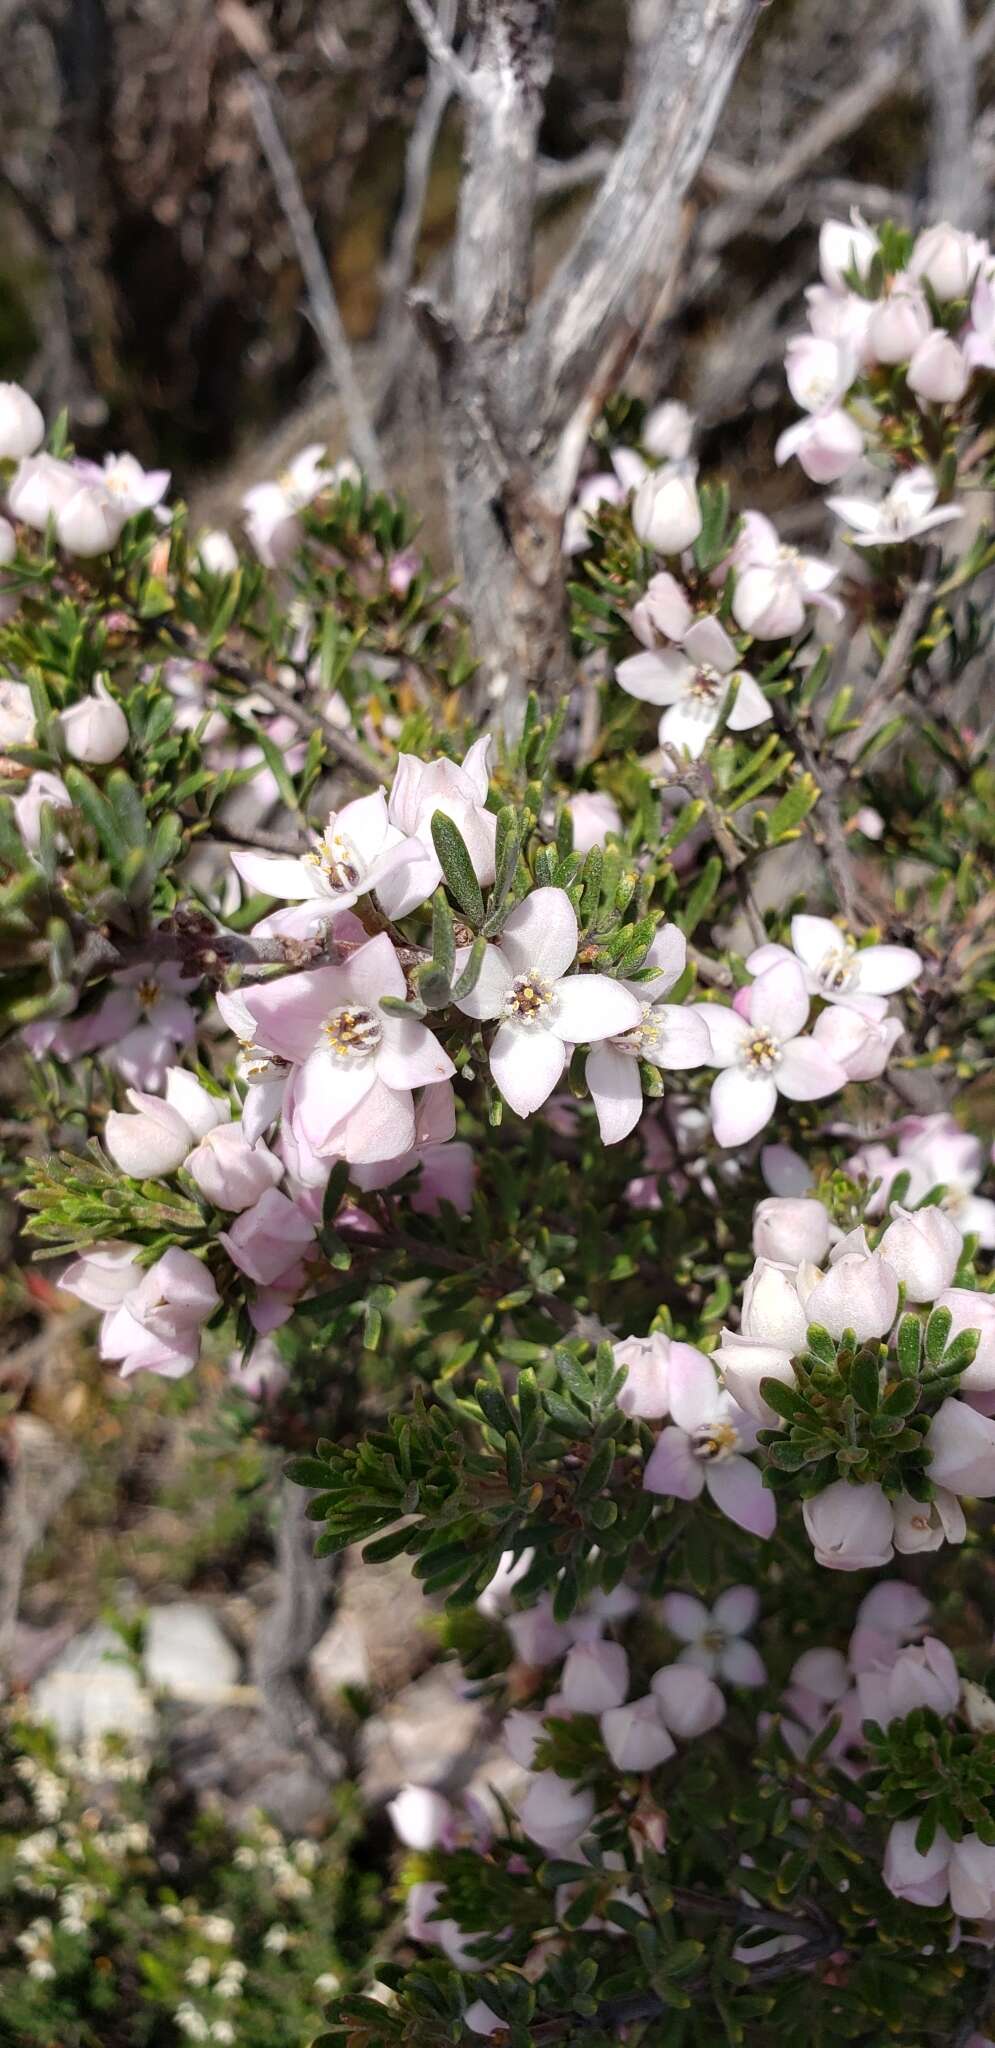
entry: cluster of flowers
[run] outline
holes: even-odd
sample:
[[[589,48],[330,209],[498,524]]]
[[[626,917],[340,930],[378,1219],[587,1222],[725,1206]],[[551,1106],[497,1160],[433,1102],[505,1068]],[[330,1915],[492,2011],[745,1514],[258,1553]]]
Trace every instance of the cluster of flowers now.
[[[879,1483],[856,1484],[840,1479],[804,1503],[804,1520],[819,1563],[835,1569],[852,1570],[888,1564],[894,1552],[920,1552],[963,1540],[966,1525],[959,1497],[989,1498],[995,1495],[995,1426],[989,1418],[995,1384],[995,1306],[989,1293],[954,1283],[964,1250],[964,1236],[946,1208],[933,1204],[913,1211],[892,1202],[890,1219],[872,1250],[864,1226],[844,1234],[832,1228],[823,1203],[805,1196],[772,1196],[757,1205],[754,1223],[755,1265],[743,1291],[738,1331],[723,1330],[715,1358],[725,1391],[760,1427],[779,1428],[779,1419],[762,1395],[764,1380],[795,1386],[794,1359],[806,1350],[807,1330],[815,1324],[837,1341],[850,1331],[858,1343],[890,1342],[901,1305],[930,1306],[949,1312],[951,1336],[970,1331],[979,1335],[974,1359],[962,1372],[956,1392],[941,1400],[925,1438],[932,1498],[890,1497]],[[923,1134],[918,1138],[951,1143],[950,1131]]]
[[[995,259],[987,241],[943,223],[888,244],[855,214],[851,224],[831,220],[822,227],[819,247],[822,282],[807,289],[809,332],[789,339],[785,367],[791,394],[806,416],[781,435],[775,455],[781,464],[795,455],[812,481],[829,484],[844,476],[866,453],[889,447],[899,414],[909,414],[913,444],[941,407],[943,421],[955,421],[964,405],[973,402],[975,377],[995,370]],[[855,545],[882,547],[915,539],[961,516],[957,506],[936,503],[940,487],[932,468],[912,453],[905,456],[906,472],[882,499],[829,498],[829,506],[844,521]]]

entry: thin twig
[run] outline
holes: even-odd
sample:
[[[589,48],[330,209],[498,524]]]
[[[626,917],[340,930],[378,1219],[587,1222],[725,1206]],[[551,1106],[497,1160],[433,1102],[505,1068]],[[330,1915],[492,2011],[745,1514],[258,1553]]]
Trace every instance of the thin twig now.
[[[689,762],[669,746],[661,745],[660,752],[670,770],[673,781],[702,802],[711,832],[727,873],[733,879],[739,901],[750,928],[754,943],[757,947],[766,943],[767,933],[763,918],[750,886],[745,866],[747,856],[737,844],[734,835],[711,793],[708,774],[699,762]]]
[[[935,546],[925,549],[921,574],[907,595],[881,667],[876,677],[864,710],[865,724],[873,711],[882,708],[905,688],[909,661],[936,592],[941,562],[940,550]]]
[[[448,75],[453,89],[459,92],[462,97],[472,100],[477,96],[477,86],[473,75],[462,62],[428,0],[407,0],[408,9],[419,30],[426,48],[433,62]]]
[[[924,23],[924,65],[930,105],[930,155],[928,189],[928,217],[948,220],[968,229],[976,224],[980,190],[971,152],[976,102],[975,68],[963,0],[919,0]]]
[[[270,93],[257,71],[247,70],[242,76],[258,139],[272,175],[275,189],[292,237],[306,287],[312,320],[341,400],[351,452],[375,488],[385,487],[386,470],[365,399],[353,366],[351,352],[328,271],[294,164],[287,149]]]
[[[451,67],[440,62],[431,52],[424,91],[411,131],[407,149],[404,190],[383,275],[383,300],[380,319],[382,331],[389,335],[397,323],[413,277],[427,191],[438,134],[455,85]],[[442,0],[437,26],[448,48],[451,44],[457,18],[457,0]]]
[[[222,676],[265,698],[270,705],[292,720],[305,737],[310,737],[316,727],[320,728],[328,751],[353,769],[355,773],[368,783],[377,784],[381,779],[380,770],[369,759],[357,742],[335,725],[320,708],[306,707],[279,686],[260,677],[250,664],[220,649],[206,656],[198,649],[191,635],[173,621],[161,619],[155,622],[155,630],[163,632],[191,660],[206,662]]]

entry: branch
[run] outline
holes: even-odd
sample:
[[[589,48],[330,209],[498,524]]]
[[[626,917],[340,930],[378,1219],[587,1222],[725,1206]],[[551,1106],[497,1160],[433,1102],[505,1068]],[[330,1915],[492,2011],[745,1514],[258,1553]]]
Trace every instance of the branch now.
[[[260,145],[272,175],[276,193],[289,228],[305,283],[312,320],[335,386],[341,398],[350,447],[355,458],[376,489],[384,488],[386,471],[377,439],[355,371],[347,338],[328,271],[296,171],[283,137],[270,94],[257,71],[245,71],[243,81]]]
[[[453,322],[465,350],[481,343],[502,348],[522,330],[530,292],[538,136],[545,88],[551,71],[553,0],[474,0],[470,23],[479,36],[466,119],[464,179],[461,186],[453,265]]]
[[[467,101],[476,97],[476,85],[473,75],[463,63],[451,44],[451,27],[447,29],[442,25],[449,15],[449,0],[443,0],[443,14],[438,18],[427,0],[407,0],[408,9],[419,30],[431,60],[448,77],[451,90],[457,90]]]
[[[928,215],[969,228],[976,224],[979,197],[978,182],[972,158],[972,136],[976,105],[975,67],[962,0],[919,0],[925,28],[924,61],[930,107],[930,155],[928,185]]]
[[[430,59],[424,92],[412,128],[407,150],[404,191],[383,276],[383,300],[380,317],[382,330],[389,334],[398,320],[413,277],[426,196],[439,129],[456,84],[451,63],[438,61],[429,47]],[[455,27],[457,10],[456,0],[443,0],[437,26],[448,50]]]
[[[871,714],[885,707],[905,686],[907,668],[921,629],[930,610],[937,587],[941,564],[941,551],[936,545],[925,548],[921,576],[907,595],[883,662],[864,708],[863,719],[866,724]]]
[[[345,1763],[339,1750],[324,1733],[304,1688],[308,1656],[324,1632],[335,1574],[334,1561],[314,1556],[313,1525],[307,1520],[308,1491],[284,1480],[279,1487],[276,1541],[277,1589],[275,1601],[261,1622],[252,1652],[252,1675],[262,1697],[264,1715],[274,1739],[294,1752],[303,1752],[323,1778],[335,1783],[344,1775]]]
[[[200,652],[193,637],[174,621],[164,618],[155,621],[155,629],[162,632],[191,660],[202,661],[222,675],[265,699],[273,707],[292,720],[305,736],[310,737],[316,726],[320,728],[327,749],[368,783],[379,784],[381,778],[379,769],[367,756],[357,742],[335,725],[320,708],[307,708],[279,686],[259,677],[249,663],[223,651],[216,651],[207,656]]]
[[[682,204],[703,160],[759,10],[759,0],[674,0],[665,15],[631,125],[571,250],[533,311],[523,367],[544,452],[550,457],[576,409],[620,363],[620,345],[634,345],[655,305],[680,244]],[[573,484],[563,477],[560,490]]]

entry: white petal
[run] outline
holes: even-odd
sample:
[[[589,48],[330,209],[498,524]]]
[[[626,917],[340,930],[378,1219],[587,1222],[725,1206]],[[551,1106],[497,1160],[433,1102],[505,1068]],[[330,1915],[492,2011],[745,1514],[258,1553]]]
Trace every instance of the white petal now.
[[[716,618],[709,616],[696,621],[685,634],[683,644],[688,655],[696,664],[708,664],[724,675],[735,669],[738,657],[733,643]]]
[[[895,945],[875,945],[857,953],[855,959],[860,989],[879,995],[888,995],[908,985],[921,973],[923,964],[919,955],[913,949]]]
[[[620,981],[599,974],[570,975],[556,982],[554,1007],[549,1030],[568,1044],[586,1043],[623,1034],[641,1023],[641,1004]]]
[[[299,858],[249,850],[234,850],[231,856],[233,866],[250,891],[261,893],[273,898],[294,901],[304,900],[319,894],[314,882],[319,871]]]
[[[412,1019],[386,1015],[383,1019],[383,1038],[376,1057],[377,1072],[388,1087],[401,1090],[442,1082],[455,1072],[454,1065],[433,1033],[422,1024]]]
[[[576,917],[566,892],[555,887],[543,887],[534,891],[512,911],[500,935],[500,946],[515,976],[529,971],[549,982],[558,981],[573,963],[577,952],[578,931]]]
[[[752,1072],[742,1067],[731,1066],[717,1076],[711,1090],[710,1105],[714,1134],[719,1146],[729,1146],[745,1143],[765,1127],[775,1112],[777,1100],[777,1089],[770,1075]]]
[[[687,753],[693,760],[700,757],[717,725],[721,714],[721,702],[687,697],[665,711],[659,723],[658,735],[661,746]]]
[[[503,1011],[505,997],[514,977],[510,966],[499,947],[487,944],[478,980],[470,994],[458,1003],[457,1007],[465,1014],[478,1020],[488,1020],[499,1017]],[[456,949],[454,981],[462,971],[469,956],[470,947]]]
[[[637,1060],[602,1044],[589,1054],[586,1065],[586,1082],[595,1104],[602,1141],[607,1145],[615,1144],[625,1138],[639,1121],[643,1105],[642,1089]]]
[[[695,673],[692,663],[675,650],[667,649],[657,652],[646,652],[626,658],[616,669],[616,681],[630,696],[659,706],[672,704],[685,692]]]
[[[352,1113],[372,1087],[376,1078],[376,1070],[372,1059],[349,1066],[336,1064],[322,1047],[304,1062],[297,1079],[295,1094],[295,1113],[308,1144],[319,1153],[329,1143],[338,1126]]]
[[[777,1088],[788,1100],[799,1101],[817,1100],[846,1086],[849,1078],[845,1069],[812,1039],[795,1037],[782,1046],[782,1057],[775,1071]]]
[[[771,719],[773,710],[755,680],[745,671],[740,670],[734,679],[738,682],[736,698],[727,721],[728,728],[733,731],[745,731]]]
[[[564,1043],[551,1032],[540,1029],[523,1029],[507,1023],[499,1027],[490,1050],[490,1065],[497,1086],[510,1107],[519,1115],[525,1117],[531,1114],[545,1102],[562,1074],[567,1058]]]
[[[651,1065],[667,1071],[688,1069],[711,1063],[712,1053],[710,1036],[702,1016],[691,1007],[662,1003],[654,1006],[651,1012],[651,1021],[663,1035],[646,1049],[644,1056]]]
[[[754,984],[750,999],[750,1018],[753,1025],[770,1031],[777,1041],[795,1037],[807,1020],[810,1004],[801,967],[796,961],[789,959],[765,971]]]
[[[794,952],[804,965],[814,971],[818,969],[829,953],[839,953],[844,943],[844,936],[839,927],[826,918],[800,914],[791,919],[791,941]]]
[[[690,1006],[703,1021],[709,1034],[713,1061],[720,1067],[730,1067],[737,1061],[743,1047],[751,1035],[751,1027],[738,1012],[729,1007],[709,1003]]]

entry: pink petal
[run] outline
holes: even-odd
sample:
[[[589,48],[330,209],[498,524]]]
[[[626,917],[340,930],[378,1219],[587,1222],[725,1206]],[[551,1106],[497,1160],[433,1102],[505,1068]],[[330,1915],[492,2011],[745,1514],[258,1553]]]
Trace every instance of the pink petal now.
[[[656,969],[657,978],[651,982],[636,985],[642,992],[641,1000],[657,1002],[669,992],[684,971],[687,960],[687,942],[684,934],[677,926],[668,922],[657,930],[646,955],[644,967]]]
[[[680,1070],[711,1064],[711,1042],[707,1027],[700,1013],[689,1007],[661,1003],[654,1006],[651,1012],[651,1021],[662,1033],[661,1037],[645,1049],[644,1056],[649,1063],[664,1070]]]
[[[553,887],[543,887],[534,891],[517,906],[506,922],[500,937],[500,946],[515,976],[530,972],[549,982],[557,982],[574,962],[578,940],[577,920],[566,891]]]
[[[611,1046],[600,1045],[589,1054],[586,1064],[586,1082],[595,1104],[601,1138],[605,1145],[617,1144],[628,1135],[639,1121],[643,1106],[642,1086],[637,1061],[624,1053],[616,1052]]]
[[[385,1015],[383,1019],[383,1038],[375,1060],[377,1072],[388,1087],[401,1090],[430,1085],[447,1080],[455,1071],[453,1063],[433,1033],[414,1019]]]
[[[714,1134],[718,1144],[725,1147],[745,1143],[765,1127],[775,1112],[777,1100],[777,1088],[771,1076],[741,1067],[730,1067],[718,1075],[711,1089],[710,1106]]]
[[[714,1605],[712,1615],[715,1622],[728,1635],[743,1635],[754,1626],[760,1611],[760,1596],[753,1587],[739,1585],[728,1589],[719,1596]]]
[[[337,1065],[322,1047],[313,1053],[304,1063],[298,1076],[295,1092],[295,1117],[309,1146],[319,1153],[328,1145],[338,1126],[355,1110],[372,1088],[376,1079],[376,1068],[372,1059],[353,1065]]]
[[[499,946],[487,944],[478,980],[469,995],[457,1004],[462,1013],[479,1020],[495,1019],[503,1013],[504,1001],[514,977],[512,970]],[[454,981],[462,971],[470,954],[470,946],[456,949]]]
[[[640,1024],[643,1007],[622,982],[600,974],[570,975],[556,982],[554,1007],[549,1030],[568,1044],[587,1043],[622,1034]]]
[[[329,966],[286,976],[262,986],[238,990],[239,998],[254,1019],[257,1042],[265,1049],[296,1062],[305,1060],[314,1049],[319,1039],[322,1025],[332,1010],[343,1003],[354,999],[354,991],[343,967]]]
[[[803,973],[798,962],[789,958],[764,972],[757,980],[751,992],[750,1016],[754,1025],[772,1032],[779,1042],[792,1038],[803,1028],[808,1016],[810,1004]]]
[[[376,1012],[381,997],[388,996],[404,999],[406,992],[405,977],[391,940],[385,932],[371,939],[351,956],[348,966],[350,993],[352,1000]]]
[[[565,1044],[551,1031],[524,1029],[506,1023],[499,1027],[490,1050],[490,1065],[497,1086],[510,1107],[520,1116],[529,1116],[545,1102],[562,1074],[567,1058]]]
[[[703,1462],[693,1456],[685,1431],[668,1425],[661,1433],[644,1470],[644,1488],[653,1493],[691,1500],[697,1498],[703,1489],[705,1478]]]
[[[670,1361],[670,1412],[681,1430],[690,1433],[713,1418],[721,1406],[721,1397],[714,1369],[709,1359],[692,1345],[680,1344],[671,1346]]]
[[[410,1150],[414,1143],[415,1127],[413,1099],[410,1091],[394,1091],[377,1078],[365,1097],[336,1134],[337,1147],[350,1163],[369,1164],[397,1157]]]
[[[776,1523],[776,1507],[773,1494],[764,1488],[760,1471],[745,1457],[735,1456],[707,1466],[705,1477],[709,1493],[716,1505],[733,1522],[761,1538],[767,1538],[772,1534]]]
[[[296,901],[310,898],[320,893],[315,884],[318,869],[298,858],[249,850],[234,850],[231,855],[232,863],[240,877],[249,889],[277,899]]]
[[[781,1060],[775,1071],[777,1088],[788,1100],[805,1101],[818,1099],[846,1086],[848,1079],[845,1068],[812,1039],[796,1037],[783,1044]]]
[[[686,689],[694,674],[694,666],[675,650],[667,649],[659,652],[645,652],[626,658],[616,669],[616,680],[622,689],[635,698],[659,706],[673,704]]]
[[[709,1035],[714,1063],[723,1068],[732,1066],[738,1059],[741,1052],[751,1035],[750,1026],[738,1012],[717,1003],[692,1005],[694,1012],[704,1022]]]
[[[709,1611],[701,1600],[692,1595],[676,1592],[665,1595],[660,1606],[661,1616],[668,1630],[681,1641],[690,1644],[697,1643],[707,1630],[711,1619]]]
[[[719,722],[722,706],[718,700],[712,702],[686,697],[665,711],[659,723],[658,735],[661,746],[672,748],[687,753],[693,760],[700,757]]]
[[[738,685],[736,698],[727,720],[728,729],[736,732],[749,730],[770,719],[773,715],[771,707],[757,683],[742,669],[738,674]]]
[[[767,1683],[766,1667],[759,1653],[753,1645],[743,1640],[735,1640],[726,1644],[719,1657],[719,1671],[721,1676],[732,1684],[749,1687],[760,1687]],[[766,1498],[773,1501],[773,1496],[768,1494]]]
[[[860,989],[877,995],[888,995],[908,985],[922,972],[923,963],[919,955],[912,949],[894,945],[876,945],[858,952],[855,959]]]

